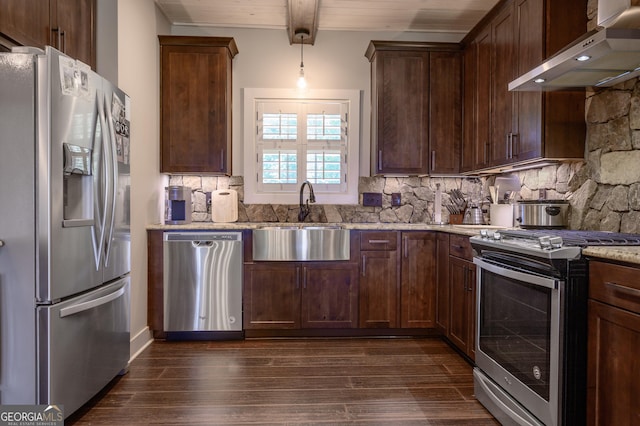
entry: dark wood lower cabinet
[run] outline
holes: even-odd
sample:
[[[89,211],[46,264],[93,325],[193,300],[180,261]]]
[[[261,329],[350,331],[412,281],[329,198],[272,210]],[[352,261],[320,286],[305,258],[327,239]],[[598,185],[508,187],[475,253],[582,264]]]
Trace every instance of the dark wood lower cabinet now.
[[[588,390],[587,416],[589,425],[640,425],[640,360],[637,356],[640,352],[640,315],[592,300],[589,303],[589,331]]]
[[[449,296],[450,292],[449,285],[449,234],[445,233],[438,233],[436,239],[436,251],[437,265],[436,270],[437,274],[436,279],[436,326],[441,334],[446,335],[449,330]]]
[[[437,235],[433,232],[402,232],[401,280],[401,328],[436,328],[436,289],[437,267]]]
[[[475,356],[476,278],[476,267],[471,261],[471,248],[468,237],[454,236],[453,234],[450,238],[449,275],[449,315],[448,330],[446,334],[447,339],[462,352],[473,360]]]
[[[360,308],[359,319],[359,327],[364,328],[398,328],[398,303],[397,250],[381,250],[379,251],[361,251],[361,270],[359,304]]]
[[[248,337],[307,336],[436,335],[446,335],[449,320],[449,234],[427,231],[353,231],[351,238],[351,260],[335,262],[262,262],[252,260],[251,230],[244,231],[243,325]],[[163,299],[162,282],[163,230],[148,231],[149,325],[157,339],[165,337],[163,327]],[[447,282],[445,288],[439,283],[443,279]]]
[[[292,329],[325,328],[357,328],[358,290],[357,265],[349,263],[290,263],[266,262],[245,265],[244,294],[244,312],[243,323],[245,329]]]
[[[243,328],[248,329],[270,328],[287,329],[300,329],[300,285],[298,280],[299,268],[273,262],[261,264],[254,264],[245,266],[245,273],[243,295],[244,301]]]
[[[591,261],[589,265],[590,272],[588,316],[587,420],[588,425],[636,425],[640,423],[640,339],[640,268]]]
[[[301,328],[358,328],[358,268],[356,264],[344,264],[329,263],[318,265],[301,266],[302,279],[301,314]]]

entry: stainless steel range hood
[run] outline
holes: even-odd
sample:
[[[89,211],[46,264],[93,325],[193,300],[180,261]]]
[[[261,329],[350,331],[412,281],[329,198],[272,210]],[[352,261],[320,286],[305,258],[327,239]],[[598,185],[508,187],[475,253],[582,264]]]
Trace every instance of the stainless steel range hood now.
[[[586,87],[609,87],[640,75],[640,0],[598,0],[598,25],[604,29],[588,33],[532,70],[508,84],[509,91],[546,91]]]

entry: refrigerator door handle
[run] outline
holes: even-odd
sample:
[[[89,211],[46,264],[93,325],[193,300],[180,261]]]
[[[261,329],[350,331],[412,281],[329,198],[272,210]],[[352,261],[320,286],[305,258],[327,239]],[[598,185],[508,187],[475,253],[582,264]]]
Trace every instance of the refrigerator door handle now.
[[[106,216],[104,211],[108,198],[108,187],[104,188],[109,184],[107,179],[105,179],[104,162],[105,150],[105,138],[104,134],[106,125],[98,92],[96,92],[96,108],[97,114],[96,119],[100,126],[101,131],[98,131],[98,125],[95,126],[94,145],[98,139],[98,134],[102,145],[101,150],[94,150],[100,157],[99,167],[95,174],[98,178],[96,192],[99,194],[104,191],[101,208],[99,201],[95,200],[94,208],[97,215],[99,228],[97,233],[94,233],[94,252],[96,263],[96,268],[99,269],[102,255],[102,249],[105,236]]]
[[[116,189],[117,185],[118,171],[116,157],[117,159],[115,131],[113,117],[108,106],[109,104],[105,95],[104,102],[104,108],[108,129],[108,143],[106,148],[109,152],[106,168],[110,173],[108,179],[111,184],[111,192],[109,195],[111,198],[111,204],[107,209],[110,213],[110,222],[108,230],[105,240],[105,266],[108,266],[115,219],[116,201],[117,193]]]
[[[80,303],[64,308],[60,310],[60,318],[70,316],[82,312],[93,309],[97,307],[108,303],[119,298],[125,293],[126,288],[124,286],[114,292],[96,299],[86,302]]]

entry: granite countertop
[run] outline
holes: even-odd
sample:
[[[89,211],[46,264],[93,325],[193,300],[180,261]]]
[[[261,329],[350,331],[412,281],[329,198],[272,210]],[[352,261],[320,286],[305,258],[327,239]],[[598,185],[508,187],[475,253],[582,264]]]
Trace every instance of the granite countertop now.
[[[612,260],[632,263],[640,265],[640,247],[636,246],[590,246],[583,249],[583,255],[589,257],[594,257],[606,260]]]
[[[237,230],[254,229],[271,226],[293,226],[297,225],[310,226],[340,226],[346,229],[363,230],[388,230],[429,231],[438,231],[470,236],[477,235],[481,229],[506,229],[504,228],[487,225],[444,225],[420,223],[305,223],[253,222],[241,222],[225,223],[203,222],[192,222],[191,224],[181,225],[151,224],[147,226],[147,230],[178,231],[209,230]]]
[[[487,225],[444,225],[421,223],[306,223],[250,222],[217,223],[211,222],[192,222],[191,224],[181,225],[151,224],[147,226],[147,230],[178,231],[215,230],[235,230],[256,229],[271,226],[294,226],[298,225],[309,226],[340,226],[346,229],[362,230],[423,231],[437,231],[469,236],[477,235],[481,229],[508,229],[506,228]],[[632,263],[640,265],[640,247],[624,246],[590,246],[584,248],[582,252],[584,256]]]

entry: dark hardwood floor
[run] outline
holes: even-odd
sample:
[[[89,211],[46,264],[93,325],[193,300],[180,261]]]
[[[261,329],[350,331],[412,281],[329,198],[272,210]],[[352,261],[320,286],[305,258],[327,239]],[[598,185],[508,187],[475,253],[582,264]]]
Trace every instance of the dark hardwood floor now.
[[[170,342],[156,341],[132,362],[128,374],[112,382],[108,389],[68,419],[66,425],[203,424],[293,424],[467,425],[499,425],[473,397],[472,367],[438,338],[411,339],[407,338],[382,339],[285,339],[214,342]]]

